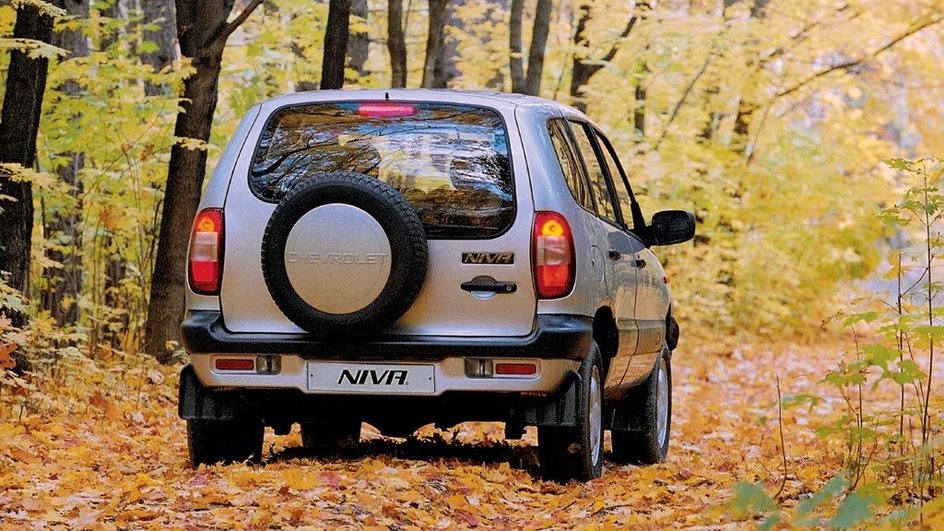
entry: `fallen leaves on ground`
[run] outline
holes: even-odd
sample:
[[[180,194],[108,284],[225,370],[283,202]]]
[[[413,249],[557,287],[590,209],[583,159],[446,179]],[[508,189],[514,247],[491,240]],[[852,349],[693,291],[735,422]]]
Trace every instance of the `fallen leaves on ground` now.
[[[96,389],[87,400],[33,412],[23,407],[30,395],[12,395],[6,383],[0,394],[0,528],[168,528],[173,529],[245,527],[259,529],[295,527],[327,528],[512,528],[539,529],[573,527],[658,529],[662,528],[741,525],[726,507],[736,482],[763,482],[775,491],[783,479],[776,413],[776,374],[786,393],[809,392],[837,357],[838,349],[788,346],[741,348],[721,355],[693,347],[679,351],[674,360],[674,411],[669,462],[645,468],[608,462],[602,480],[564,485],[542,480],[538,474],[534,429],[529,429],[523,441],[503,442],[501,424],[468,423],[444,433],[425,428],[415,440],[393,440],[366,426],[360,445],[339,455],[318,455],[302,448],[298,430],[282,438],[266,433],[265,465],[206,466],[195,470],[188,466],[184,422],[176,417],[176,370],[150,365],[138,370],[140,386],[121,398],[107,389]],[[819,487],[838,466],[838,452],[811,434],[808,416],[827,414],[841,405],[826,401],[811,411],[798,407],[785,412],[788,468],[783,496],[788,503]]]

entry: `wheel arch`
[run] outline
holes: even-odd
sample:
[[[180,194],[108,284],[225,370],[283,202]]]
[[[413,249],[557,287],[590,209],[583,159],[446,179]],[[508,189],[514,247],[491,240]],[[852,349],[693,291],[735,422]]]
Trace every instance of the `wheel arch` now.
[[[612,309],[607,306],[601,306],[595,313],[592,328],[593,338],[599,347],[603,366],[603,377],[605,382],[608,375],[611,361],[618,351],[619,345],[619,335]]]

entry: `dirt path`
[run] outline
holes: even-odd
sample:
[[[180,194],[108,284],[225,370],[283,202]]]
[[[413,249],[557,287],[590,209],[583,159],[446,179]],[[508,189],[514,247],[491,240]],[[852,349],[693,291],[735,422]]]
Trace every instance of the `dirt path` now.
[[[341,456],[316,456],[303,452],[297,432],[282,438],[266,433],[267,463],[263,466],[242,465],[191,470],[187,465],[183,422],[176,418],[176,377],[166,370],[167,382],[152,370],[139,400],[133,395],[113,407],[96,394],[91,405],[75,402],[72,414],[27,414],[17,420],[17,397],[0,398],[0,469],[0,529],[55,526],[66,528],[284,528],[288,527],[451,528],[460,527],[545,529],[576,526],[652,528],[736,525],[725,506],[737,481],[764,481],[775,491],[781,482],[775,375],[779,373],[785,394],[808,391],[837,357],[837,350],[784,347],[742,349],[721,357],[684,349],[676,356],[672,444],[668,463],[644,468],[607,463],[604,478],[587,484],[560,485],[537,478],[534,431],[530,429],[524,443],[505,445],[498,424],[465,424],[455,432],[402,445],[367,431],[360,447]],[[818,485],[831,452],[809,434],[807,414],[818,415],[837,405],[825,403],[822,411],[790,410],[785,420],[790,472],[783,493],[792,496]]]

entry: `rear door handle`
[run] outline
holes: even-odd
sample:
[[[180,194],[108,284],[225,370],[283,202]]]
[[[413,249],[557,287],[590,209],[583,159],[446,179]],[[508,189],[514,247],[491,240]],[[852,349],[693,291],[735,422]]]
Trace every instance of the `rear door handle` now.
[[[644,268],[647,264],[647,262],[643,259],[639,258],[635,258],[633,262],[633,266],[637,268]]]
[[[517,289],[516,283],[511,281],[497,281],[492,277],[483,275],[476,277],[469,281],[465,282],[460,285],[461,289],[470,292],[514,293]]]
[[[622,257],[622,253],[619,250],[610,248],[608,251],[608,257],[613,260],[618,260]]]

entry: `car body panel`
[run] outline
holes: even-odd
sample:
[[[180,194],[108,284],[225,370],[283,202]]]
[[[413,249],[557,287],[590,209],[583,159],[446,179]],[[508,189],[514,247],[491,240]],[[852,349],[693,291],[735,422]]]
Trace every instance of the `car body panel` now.
[[[538,315],[589,316],[612,314],[619,336],[618,348],[610,356],[604,394],[609,401],[648,376],[662,348],[671,295],[666,284],[664,272],[654,253],[628,228],[601,220],[575,202],[568,188],[547,132],[550,119],[564,119],[584,122],[597,129],[586,115],[564,105],[533,97],[492,93],[428,90],[367,90],[363,91],[323,91],[294,94],[270,100],[253,108],[243,121],[223,155],[204,196],[200,208],[223,207],[226,238],[221,296],[202,296],[187,290],[188,309],[221,311],[225,330],[234,335],[268,334],[275,341],[284,336],[289,344],[305,332],[285,317],[270,296],[262,276],[261,251],[263,231],[276,205],[259,199],[250,189],[248,176],[255,146],[269,115],[286,106],[337,101],[386,101],[451,103],[479,106],[495,110],[504,118],[515,183],[516,216],[511,228],[496,238],[474,240],[429,240],[430,268],[416,302],[385,334],[408,341],[410,337],[521,338],[533,333]],[[532,275],[531,236],[535,211],[556,211],[568,220],[574,240],[576,277],[571,293],[556,299],[536,299]],[[489,294],[464,292],[459,286],[481,274],[516,283],[517,289],[513,294]],[[515,255],[514,264],[463,263],[463,253],[510,253]],[[214,380],[213,385],[241,385],[236,381],[227,381],[225,376]],[[620,253],[615,259],[610,255],[613,249]],[[541,357],[552,359],[553,351]]]
[[[473,240],[428,240],[429,264],[426,280],[414,304],[390,329],[391,333],[402,335],[523,336],[531,332],[534,322],[536,299],[531,275],[530,244],[533,213],[528,166],[515,124],[514,106],[506,103],[497,105],[483,98],[451,98],[411,91],[389,91],[390,101],[463,103],[490,108],[501,114],[505,122],[513,174],[517,207],[515,220],[508,230],[496,238]],[[248,175],[255,144],[267,122],[260,118],[248,134],[248,140],[236,163],[225,206],[226,250],[221,292],[222,308],[226,327],[233,332],[297,333],[303,331],[283,315],[268,292],[262,275],[261,252],[264,229],[276,205],[259,199],[250,189]],[[386,101],[387,91],[331,92],[277,98],[262,105],[261,116],[266,117],[284,106],[335,101]],[[518,288],[512,293],[475,293],[462,290],[459,285],[481,275],[491,276],[499,281],[514,282]],[[463,263],[463,253],[514,253],[514,264]]]

